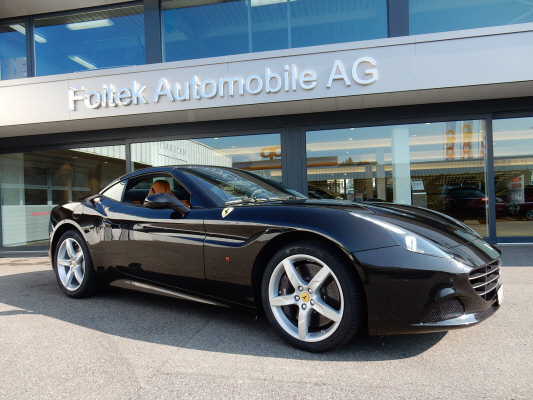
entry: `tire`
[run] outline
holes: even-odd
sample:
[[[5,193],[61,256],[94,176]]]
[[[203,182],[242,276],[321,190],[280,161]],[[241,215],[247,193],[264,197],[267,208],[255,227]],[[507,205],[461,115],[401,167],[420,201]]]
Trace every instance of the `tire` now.
[[[60,238],[55,248],[53,268],[55,272],[58,283],[62,291],[69,297],[76,298],[88,297],[96,292],[97,287],[94,269],[88,248],[84,240],[78,232],[71,230],[64,233]]]
[[[262,279],[261,294],[264,310],[268,320],[286,341],[300,349],[312,352],[322,352],[344,344],[354,337],[361,329],[365,321],[363,289],[356,275],[354,266],[329,247],[316,242],[297,242],[280,249],[268,263]]]
[[[528,211],[527,209],[525,216],[526,214],[526,219],[529,220],[533,220],[533,209],[529,209]]]

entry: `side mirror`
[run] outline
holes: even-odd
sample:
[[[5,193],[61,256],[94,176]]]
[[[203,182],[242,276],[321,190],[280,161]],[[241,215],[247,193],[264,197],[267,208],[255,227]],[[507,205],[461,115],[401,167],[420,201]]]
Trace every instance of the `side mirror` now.
[[[144,202],[144,206],[151,209],[171,209],[178,213],[180,217],[184,217],[190,210],[189,208],[184,205],[181,201],[171,194],[167,193],[157,193],[147,197]]]

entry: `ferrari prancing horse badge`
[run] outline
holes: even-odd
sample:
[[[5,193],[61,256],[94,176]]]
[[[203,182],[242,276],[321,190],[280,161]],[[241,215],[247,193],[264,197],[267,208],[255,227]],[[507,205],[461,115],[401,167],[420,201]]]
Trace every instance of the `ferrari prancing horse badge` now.
[[[231,213],[234,209],[234,208],[229,207],[231,208],[227,208],[223,209],[222,214],[222,218],[224,218]]]

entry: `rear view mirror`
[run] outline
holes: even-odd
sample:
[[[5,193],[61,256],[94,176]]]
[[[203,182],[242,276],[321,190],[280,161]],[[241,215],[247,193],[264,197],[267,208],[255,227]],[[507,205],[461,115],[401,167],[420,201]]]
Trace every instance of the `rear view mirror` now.
[[[177,212],[182,218],[191,210],[182,203],[182,202],[173,195],[168,193],[157,193],[151,195],[146,198],[144,203],[145,207],[152,209],[171,209]]]

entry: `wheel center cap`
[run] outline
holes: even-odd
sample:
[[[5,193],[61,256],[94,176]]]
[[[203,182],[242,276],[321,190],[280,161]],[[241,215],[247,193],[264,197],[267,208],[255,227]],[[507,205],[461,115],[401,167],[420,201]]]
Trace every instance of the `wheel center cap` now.
[[[309,294],[307,292],[303,292],[300,297],[301,297],[301,300],[305,302],[308,302],[310,298]]]
[[[71,266],[74,267],[76,267],[76,262],[72,262]]]

